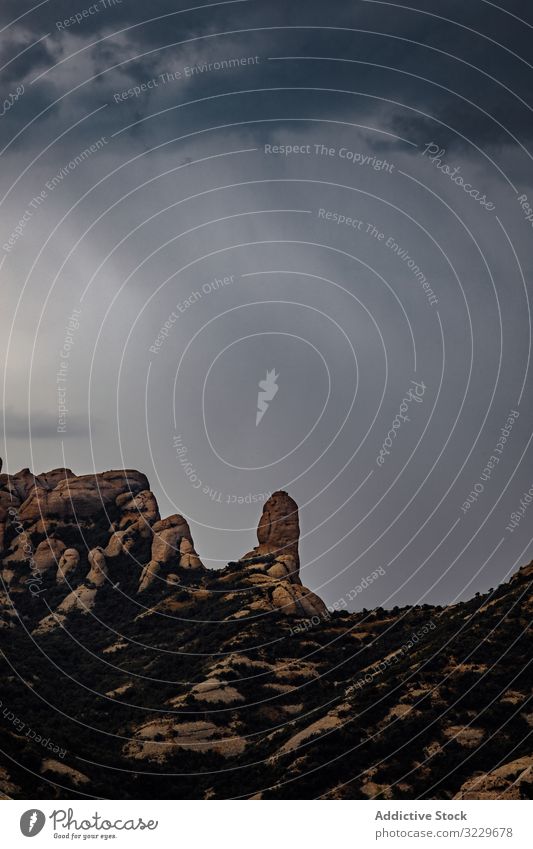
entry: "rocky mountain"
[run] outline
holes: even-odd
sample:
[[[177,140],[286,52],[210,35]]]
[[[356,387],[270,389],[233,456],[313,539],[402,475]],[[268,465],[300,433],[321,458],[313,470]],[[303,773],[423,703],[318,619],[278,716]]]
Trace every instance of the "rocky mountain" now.
[[[196,551],[187,520],[178,514],[162,519],[145,475],[131,469],[79,476],[65,468],[34,476],[27,468],[16,475],[0,474],[0,740],[0,791],[9,798],[387,798],[533,798],[531,634],[533,563],[521,569],[508,583],[466,602],[439,608],[428,605],[354,612],[328,610],[320,598],[301,584],[298,547],[298,505],[284,492],[275,492],[262,508],[255,548],[221,570],[206,569]]]

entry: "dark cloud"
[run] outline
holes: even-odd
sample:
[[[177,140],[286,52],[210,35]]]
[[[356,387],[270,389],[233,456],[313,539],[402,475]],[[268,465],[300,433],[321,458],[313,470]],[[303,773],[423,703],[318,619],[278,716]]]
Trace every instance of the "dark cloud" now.
[[[514,17],[532,18],[528,3],[508,2],[504,10],[480,0],[466,4],[453,1],[424,3],[419,12],[386,3],[363,2],[330,6],[322,2],[248,2],[209,6],[181,14],[175,3],[161,1],[150,6],[125,0],[59,33],[54,23],[88,7],[80,1],[79,10],[69,2],[42,4],[4,31],[4,60],[49,31],[51,36],[29,50],[7,68],[6,84],[30,80],[64,58],[68,51],[76,54],[28,88],[25,96],[4,127],[6,134],[21,129],[46,103],[77,87],[53,112],[65,122],[112,99],[115,91],[145,82],[161,71],[171,71],[191,59],[222,58],[230,52],[257,54],[263,58],[260,67],[196,76],[189,86],[182,85],[163,94],[179,102],[242,89],[286,88],[276,96],[281,115],[316,110],[324,117],[355,114],[364,119],[377,113],[401,134],[407,132],[439,133],[444,143],[465,146],[470,138],[480,145],[511,143],[510,133],[527,143],[533,127],[530,112],[518,98],[529,101],[527,69],[531,31]],[[273,96],[266,93],[254,96],[252,110],[249,97],[215,100],[202,106],[202,113],[215,122],[228,113],[251,118],[268,108]],[[143,106],[133,99],[101,114],[94,128],[108,133],[144,112],[146,103],[160,103],[146,97]],[[5,3],[1,9],[4,23],[21,15],[20,3]],[[182,127],[187,120],[182,111],[166,115],[166,126]],[[268,61],[268,56],[307,56],[298,61]],[[16,146],[33,144],[32,133],[23,133]],[[248,32],[210,37],[215,33],[244,30]],[[196,39],[177,48],[168,45]],[[412,108],[440,119],[425,118]],[[323,94],[303,90],[325,89]]]

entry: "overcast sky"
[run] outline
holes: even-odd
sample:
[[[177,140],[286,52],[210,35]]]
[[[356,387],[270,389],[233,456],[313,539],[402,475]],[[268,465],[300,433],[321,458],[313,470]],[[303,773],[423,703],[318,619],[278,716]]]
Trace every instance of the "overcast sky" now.
[[[387,573],[356,599],[359,606],[452,601],[492,587],[532,556],[529,504],[520,500],[533,484],[530,352],[531,228],[526,203],[533,205],[531,96],[533,16],[528,2],[417,0],[408,6],[375,0],[340,2],[245,0],[195,6],[173,2],[3,2],[0,8],[2,85],[0,197],[1,331],[4,472],[28,466],[38,472],[65,465],[80,474],[125,466],[146,472],[164,515],[178,511],[189,519],[197,549],[208,566],[220,566],[250,550],[263,500],[275,489],[287,489],[300,505],[302,578],[332,605],[380,565]],[[265,391],[265,412],[256,425],[260,391]]]

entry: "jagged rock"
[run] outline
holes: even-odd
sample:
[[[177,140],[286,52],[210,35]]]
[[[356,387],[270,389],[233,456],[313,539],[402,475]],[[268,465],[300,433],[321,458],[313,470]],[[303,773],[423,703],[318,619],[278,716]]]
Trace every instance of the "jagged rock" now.
[[[24,533],[14,539],[4,560],[4,572],[10,571],[9,578],[5,573],[4,578],[10,580],[17,574],[19,579],[26,580],[29,576],[29,570],[25,575],[20,568],[21,564],[31,563],[32,571],[37,572],[43,575],[50,570],[56,570],[66,547],[62,541],[51,536],[39,543],[34,550],[28,534]]]
[[[309,590],[302,586],[299,574],[299,556],[298,552],[299,534],[298,508],[295,501],[285,492],[279,491],[273,494],[264,505],[257,532],[259,545],[230,567],[238,567],[246,573],[244,580],[245,585],[262,586],[265,590],[265,595],[249,604],[249,609],[254,612],[278,610],[286,616],[311,618],[315,616],[327,616],[327,609],[321,599]],[[237,612],[233,617],[238,619],[241,614]]]
[[[57,610],[60,616],[67,614],[76,608],[83,613],[89,613],[93,607],[96,599],[97,591],[97,587],[90,587],[84,583],[77,588],[72,592],[62,601]]]
[[[76,477],[70,469],[62,468],[55,469],[35,476],[27,467],[19,472],[13,475],[0,474],[0,488],[10,494],[11,498],[19,503],[23,502],[29,495],[35,485],[44,490],[51,490],[55,488],[59,482],[67,479]]]
[[[152,529],[154,536],[152,544],[152,559],[162,565],[179,558],[181,540],[185,537],[192,544],[192,540],[189,527],[187,521],[180,515],[174,514],[154,524]]]
[[[67,581],[68,577],[78,566],[80,558],[79,552],[73,548],[69,548],[64,551],[59,562],[56,577],[56,583],[61,584]]]

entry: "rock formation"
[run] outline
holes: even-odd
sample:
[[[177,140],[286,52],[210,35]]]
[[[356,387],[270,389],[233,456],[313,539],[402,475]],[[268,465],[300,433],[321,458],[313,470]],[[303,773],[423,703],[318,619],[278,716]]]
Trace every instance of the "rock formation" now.
[[[263,598],[251,602],[250,609],[255,611],[276,609],[286,616],[306,617],[327,616],[327,610],[322,600],[314,593],[302,586],[299,571],[299,517],[297,504],[286,492],[277,491],[265,502],[257,530],[258,544],[254,549],[243,556],[237,564],[248,574],[248,583],[264,586],[265,592]]]
[[[298,547],[300,531],[299,526],[298,507],[295,501],[284,491],[277,491],[265,502],[257,530],[258,546],[244,556],[241,561],[256,558],[266,557],[275,562],[276,566],[270,574],[274,577],[285,577],[295,583],[299,583],[299,558]]]
[[[178,568],[192,570],[204,570],[205,568],[195,551],[188,523],[182,516],[176,514],[159,521],[152,528],[153,537],[150,562],[145,566],[141,575],[138,592],[143,592],[149,588],[162,571],[165,581],[170,572]]]
[[[88,559],[90,567],[90,570],[85,580],[96,587],[100,587],[104,584],[107,577],[107,567],[105,555],[103,550],[101,547],[97,547],[89,552]]]
[[[72,547],[64,550],[58,565],[56,576],[56,583],[60,584],[69,580],[69,575],[75,571],[80,561],[80,556],[78,551]]]
[[[320,598],[302,585],[300,577],[298,507],[286,492],[276,492],[264,505],[254,549],[222,569],[205,569],[196,551],[187,520],[178,514],[162,519],[145,476],[132,470],[77,476],[66,468],[35,476],[26,468],[16,475],[0,474],[0,664],[1,714],[0,791],[15,798],[203,798],[466,799],[525,799],[533,796],[531,743],[531,636],[533,563],[521,569],[507,583],[472,600],[441,608],[428,605],[354,612],[328,610]]]

